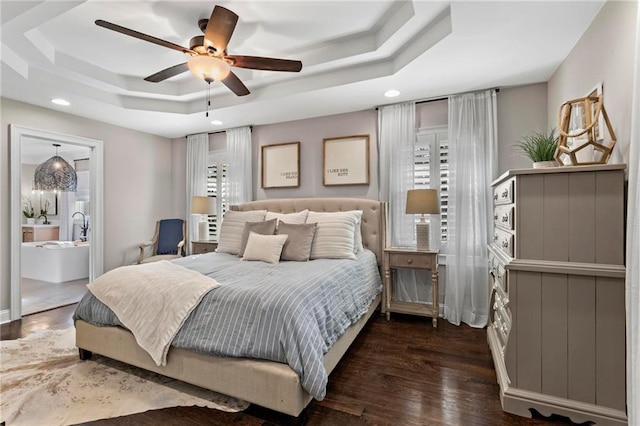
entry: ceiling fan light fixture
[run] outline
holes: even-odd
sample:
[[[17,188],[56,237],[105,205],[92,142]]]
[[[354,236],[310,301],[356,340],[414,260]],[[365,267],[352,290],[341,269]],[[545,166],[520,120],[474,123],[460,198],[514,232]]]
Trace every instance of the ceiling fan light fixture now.
[[[190,57],[187,63],[189,70],[197,77],[209,82],[222,80],[228,76],[230,72],[230,67],[228,63],[215,57],[206,55],[199,55]]]

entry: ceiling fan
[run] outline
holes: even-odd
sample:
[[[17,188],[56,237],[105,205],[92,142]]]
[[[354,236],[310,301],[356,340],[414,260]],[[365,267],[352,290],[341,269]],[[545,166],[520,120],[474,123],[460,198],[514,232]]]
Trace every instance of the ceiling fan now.
[[[199,28],[205,34],[191,38],[188,48],[112,23],[102,20],[96,20],[95,25],[171,49],[177,50],[190,56],[188,61],[165,69],[147,77],[143,80],[156,83],[190,70],[193,74],[209,83],[216,81],[220,81],[238,96],[248,95],[250,92],[241,80],[229,68],[236,67],[251,69],[274,71],[299,72],[302,67],[301,61],[253,56],[228,55],[226,48],[235,28],[238,18],[237,14],[221,6],[215,6],[209,19],[202,19],[198,21]]]

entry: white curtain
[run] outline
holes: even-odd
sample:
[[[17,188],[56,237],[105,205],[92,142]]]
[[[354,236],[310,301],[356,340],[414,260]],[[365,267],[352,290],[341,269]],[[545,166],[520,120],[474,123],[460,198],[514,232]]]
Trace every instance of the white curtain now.
[[[449,141],[450,179],[448,212],[449,218],[446,271],[446,282],[444,304],[444,317],[454,324],[466,323],[475,327],[483,327],[487,324],[489,307],[488,270],[488,256],[487,247],[491,233],[492,222],[491,217],[492,202],[490,185],[496,174],[497,152],[496,97],[495,90],[453,96],[449,97]]]
[[[626,306],[627,326],[626,330],[627,342],[627,392],[628,424],[633,425],[640,424],[640,360],[639,356],[640,344],[640,206],[640,7],[637,12],[635,65],[634,76],[631,132],[629,156],[627,230],[626,265],[627,269],[626,280]]]
[[[74,211],[76,197],[74,192],[61,191],[58,195],[58,215],[60,219],[59,228],[59,241],[70,241],[74,240],[73,229],[73,220],[72,215]]]
[[[251,131],[250,127],[237,128],[226,130],[227,141],[226,139],[227,152],[229,156],[228,186],[228,200],[230,205],[234,205],[245,202],[252,201],[253,197],[252,158],[252,148]]]
[[[387,236],[387,245],[394,247],[415,247],[415,229],[414,216],[405,214],[406,198],[407,190],[414,188],[414,151],[416,135],[415,126],[415,101],[387,106],[380,107],[378,111],[379,157],[379,182],[380,200],[387,202],[388,206],[388,216],[387,221],[389,228]],[[394,284],[394,298],[403,301],[429,301],[430,289],[430,278],[424,273],[409,269],[397,269]]]
[[[207,196],[207,165],[209,145],[209,135],[205,133],[187,136],[186,194],[186,203],[187,209],[186,213],[187,223],[187,230],[186,253],[191,255],[191,241],[198,240],[198,223],[202,216],[198,214],[191,214],[192,197],[197,196]]]

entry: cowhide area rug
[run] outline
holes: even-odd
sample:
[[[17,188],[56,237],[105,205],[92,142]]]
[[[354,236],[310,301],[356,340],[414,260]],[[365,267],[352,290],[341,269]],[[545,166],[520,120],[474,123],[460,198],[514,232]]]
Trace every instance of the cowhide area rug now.
[[[91,361],[80,361],[75,343],[75,328],[64,330],[38,331],[23,339],[0,341],[0,423],[4,422],[8,425],[56,425],[73,424],[127,415],[156,409],[180,406],[198,406],[233,412],[244,410],[250,404],[237,399],[200,388],[106,358],[95,355]]]

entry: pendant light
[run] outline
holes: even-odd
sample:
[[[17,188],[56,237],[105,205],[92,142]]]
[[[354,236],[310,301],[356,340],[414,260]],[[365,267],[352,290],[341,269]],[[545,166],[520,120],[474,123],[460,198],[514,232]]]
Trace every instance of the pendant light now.
[[[76,172],[71,165],[58,155],[58,148],[61,144],[53,144],[56,150],[56,155],[50,158],[36,167],[34,178],[34,190],[47,191],[51,190],[58,191],[68,191],[75,192],[77,187],[77,177]]]

